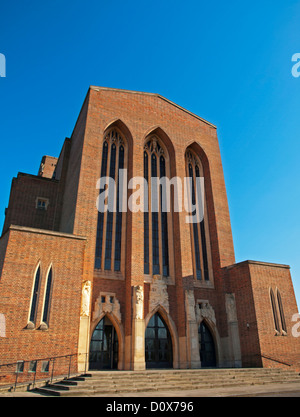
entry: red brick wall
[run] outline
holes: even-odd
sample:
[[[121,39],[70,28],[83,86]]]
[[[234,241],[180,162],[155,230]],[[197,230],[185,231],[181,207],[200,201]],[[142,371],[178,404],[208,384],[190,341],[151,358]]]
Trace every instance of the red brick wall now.
[[[37,231],[25,228],[12,228],[0,240],[1,259],[6,249],[6,257],[0,280],[0,312],[6,316],[6,338],[0,338],[0,353],[1,363],[8,363],[20,360],[29,360],[69,354],[77,353],[81,296],[82,262],[85,243],[85,239],[77,239],[49,232]],[[53,282],[50,311],[49,330],[43,331],[38,329],[42,319],[42,307],[45,288],[46,276],[50,264],[52,264],[53,276]],[[29,314],[34,274],[39,261],[41,266],[41,279],[37,310],[36,328],[32,330],[26,329]]]
[[[250,271],[256,312],[261,351],[262,355],[284,362],[297,364],[300,369],[300,339],[292,336],[292,327],[294,324],[291,317],[298,312],[294,291],[289,268],[280,265],[276,266],[272,266],[261,264],[251,263],[249,267]],[[269,288],[272,288],[276,298],[276,288],[280,291],[287,330],[287,335],[283,335],[275,336],[274,324],[269,293]],[[273,366],[280,366],[277,362],[264,359],[263,361],[264,365]],[[280,322],[279,310],[278,315]]]
[[[243,366],[262,365],[268,367],[284,367],[284,363],[292,364],[296,367],[300,368],[300,339],[292,336],[292,327],[295,323],[292,322],[292,316],[298,311],[290,273],[289,267],[283,265],[269,264],[250,261],[246,261],[229,268],[227,268],[227,277],[230,282],[229,290],[235,293],[236,300],[243,361]],[[287,335],[276,335],[269,291],[271,287],[276,297],[276,287],[280,291],[287,330]]]
[[[38,175],[42,177],[51,179],[53,176],[56,166],[58,158],[50,156],[43,156],[43,158],[42,158],[39,170]]]
[[[248,262],[243,262],[232,266],[231,266],[224,270],[224,279],[227,283],[225,290],[230,293],[234,293],[235,295],[237,314],[241,348],[242,360],[243,367],[261,366],[260,348],[255,309],[250,275]],[[247,325],[248,322],[249,328]]]
[[[13,178],[8,208],[6,212],[6,216],[3,231],[4,233],[11,224],[30,227],[33,227],[50,230],[54,230],[54,223],[56,212],[57,197],[58,189],[58,181],[52,180],[36,176],[19,173],[17,178]],[[36,200],[38,196],[49,200],[49,204],[46,210],[40,210],[36,208]]]
[[[83,105],[79,116],[71,137],[71,147],[69,151],[68,164],[66,176],[62,207],[60,226],[60,231],[68,233],[73,233],[74,226],[75,212],[77,209],[77,198],[80,176],[82,168],[81,163],[83,143],[83,139],[84,137],[86,124],[87,110],[89,99],[89,94],[88,94]],[[93,160],[91,157],[91,164],[93,164]]]
[[[217,282],[219,267],[234,263],[234,253],[226,194],[216,128],[158,96],[102,89],[98,91],[90,89],[87,110],[85,104],[79,119],[78,125],[75,129],[76,136],[72,137],[72,145],[68,178],[72,178],[72,190],[74,194],[70,201],[68,191],[65,198],[68,216],[74,218],[74,234],[89,236],[85,260],[85,269],[84,276],[88,279],[93,276],[97,217],[97,210],[95,205],[98,193],[96,183],[100,175],[102,145],[104,130],[118,119],[118,125],[126,136],[131,151],[132,163],[132,176],[143,176],[143,147],[146,136],[155,130],[167,147],[171,160],[171,176],[179,176],[182,180],[186,176],[185,165],[185,152],[187,147],[195,142],[194,147],[201,151],[207,184],[207,196],[209,211],[209,222],[212,236],[211,241],[213,257],[213,266],[216,279],[216,287],[224,284]],[[185,223],[185,212],[173,215],[174,233],[174,248],[176,292],[176,322],[179,336],[185,335],[184,289],[182,278],[193,276],[190,235],[190,225]],[[143,228],[143,213],[129,213],[127,225],[126,276],[126,313],[125,334],[131,334],[131,286],[144,283],[143,236],[140,232]],[[78,191],[76,198],[76,211],[74,211],[74,204],[77,183]],[[76,174],[71,167],[76,167]],[[95,288],[99,285],[95,282]]]
[[[50,354],[77,352],[81,282],[85,280],[92,280],[92,308],[100,292],[114,292],[120,303],[125,335],[131,335],[132,313],[132,286],[145,285],[145,315],[148,311],[149,284],[144,284],[144,266],[143,213],[127,213],[126,229],[125,272],[123,279],[109,279],[94,271],[94,263],[97,223],[96,200],[99,192],[95,186],[100,176],[103,138],[105,131],[113,125],[119,128],[126,139],[128,148],[128,180],[134,176],[143,176],[143,148],[146,137],[152,133],[157,134],[167,149],[170,162],[171,177],[178,176],[183,182],[186,175],[185,158],[186,149],[190,146],[200,158],[203,166],[211,246],[214,285],[195,289],[195,298],[208,300],[214,309],[220,337],[228,337],[228,330],[225,303],[225,292],[235,293],[244,366],[258,366],[262,364],[260,354],[297,361],[298,342],[291,337],[290,316],[297,312],[289,270],[283,267],[247,262],[234,265],[235,260],[228,206],[218,139],[215,127],[158,95],[99,88],[91,88],[87,95],[70,140],[65,141],[57,166],[57,180],[49,180],[31,176],[20,175],[14,180],[5,225],[5,231],[11,223],[56,230],[86,237],[87,241],[41,232],[10,230],[0,239],[0,248],[3,257],[7,245],[7,252],[0,284],[1,301],[8,318],[10,337],[7,347],[10,351],[11,358],[16,358],[18,352],[24,352],[25,356],[45,354],[48,350],[40,345],[51,346]],[[174,285],[168,285],[170,314],[176,325],[179,338],[186,335],[186,323],[184,290],[194,287],[190,226],[185,219],[186,213],[173,213],[173,230],[174,240],[171,249],[174,260]],[[39,258],[44,266],[53,262],[57,271],[53,323],[47,332],[25,330],[33,278],[33,271]],[[288,327],[288,336],[275,336],[272,332],[271,312],[267,289],[271,286],[277,286],[281,294]],[[37,196],[48,197],[51,203],[56,197],[56,205],[49,207],[43,223],[37,216],[34,201]]]

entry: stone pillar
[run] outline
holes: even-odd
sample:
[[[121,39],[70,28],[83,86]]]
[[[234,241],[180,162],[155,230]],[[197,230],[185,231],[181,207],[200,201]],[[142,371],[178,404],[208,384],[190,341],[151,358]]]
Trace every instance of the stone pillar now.
[[[231,350],[231,354],[232,366],[237,367],[241,367],[242,365],[241,354],[240,341],[238,327],[238,323],[236,309],[235,295],[232,293],[227,293],[225,296],[225,302],[227,317],[228,328],[229,338]]]
[[[199,347],[198,338],[198,326],[196,318],[195,309],[195,305],[194,290],[185,290],[185,305],[187,321],[187,342],[190,358],[190,367],[196,369],[201,367]]]
[[[88,359],[89,361],[88,354],[89,350],[90,330],[90,310],[91,288],[91,281],[84,281],[82,284],[82,297],[81,302],[80,323],[79,330],[78,353],[78,371],[81,372],[88,370]]]
[[[133,313],[132,332],[133,352],[132,356],[133,360],[132,367],[133,370],[145,370],[146,366],[145,359],[145,332],[144,309],[144,299],[143,286],[139,285],[133,288]]]

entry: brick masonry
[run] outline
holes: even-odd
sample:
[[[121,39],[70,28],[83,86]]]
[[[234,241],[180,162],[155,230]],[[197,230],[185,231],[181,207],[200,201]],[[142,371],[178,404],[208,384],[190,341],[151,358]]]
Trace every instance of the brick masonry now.
[[[151,284],[144,278],[143,213],[127,213],[123,231],[126,235],[124,274],[114,276],[94,270],[97,218],[96,200],[98,193],[96,182],[100,176],[103,138],[106,131],[113,126],[119,129],[126,140],[127,152],[128,179],[143,175],[143,152],[145,140],[150,134],[156,134],[167,150],[171,177],[177,176],[183,180],[186,175],[185,152],[189,146],[198,156],[203,165],[213,280],[207,285],[197,285],[193,277],[193,263],[190,225],[185,222],[185,213],[172,213],[173,239],[170,246],[174,275],[168,284],[170,316],[176,327],[176,336],[179,341],[181,366],[189,367],[188,325],[185,307],[185,290],[194,290],[195,300],[208,300],[216,315],[215,341],[220,360],[219,365],[230,362],[232,345],[226,309],[226,294],[235,294],[242,366],[285,366],[284,362],[299,366],[299,339],[291,336],[291,315],[298,312],[289,269],[285,266],[250,262],[235,264],[235,258],[225,184],[216,127],[206,121],[158,95],[95,87],[90,87],[70,139],[66,138],[59,158],[45,159],[43,175],[20,174],[14,179],[0,245],[0,312],[7,316],[7,338],[0,338],[0,361],[5,362],[40,357],[44,355],[63,355],[77,352],[80,324],[81,287],[84,281],[92,282],[91,310],[101,292],[115,293],[119,301],[125,338],[132,337],[132,292],[134,286],[141,285],[144,289],[144,317],[149,313],[148,303]],[[51,322],[47,331],[26,329],[34,272],[38,261],[42,266],[41,295],[44,290],[46,270],[52,262],[55,273],[51,310]],[[280,290],[287,327],[287,335],[275,337],[269,293],[270,287]],[[48,198],[49,204],[46,211],[40,213],[36,208],[36,197]],[[130,368],[132,346],[125,345],[124,350]],[[41,304],[39,304],[37,318],[41,315]]]

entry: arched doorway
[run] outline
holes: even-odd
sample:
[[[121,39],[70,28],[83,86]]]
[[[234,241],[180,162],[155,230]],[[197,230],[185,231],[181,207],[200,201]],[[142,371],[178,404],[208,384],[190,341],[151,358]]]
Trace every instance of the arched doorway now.
[[[173,364],[172,341],[170,333],[167,326],[162,318],[159,313],[153,315],[148,324],[145,335],[145,354],[146,368],[172,368]]]
[[[206,322],[202,321],[198,329],[199,345],[200,353],[201,367],[215,367],[216,365],[216,359],[215,346],[213,338],[211,333],[208,327],[205,323]]]
[[[117,369],[118,363],[118,340],[117,333],[113,325],[107,316],[105,316],[99,322],[94,331],[91,339],[89,359],[89,370],[113,369]]]

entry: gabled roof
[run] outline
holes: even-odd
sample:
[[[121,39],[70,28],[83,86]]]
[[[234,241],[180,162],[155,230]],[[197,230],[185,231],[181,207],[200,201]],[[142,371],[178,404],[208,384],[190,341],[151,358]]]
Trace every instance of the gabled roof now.
[[[151,96],[156,97],[162,100],[167,102],[172,105],[194,117],[203,122],[216,129],[215,125],[202,118],[191,112],[180,106],[166,98],[156,93],[151,93],[135,91],[130,90],[120,89],[105,87],[94,86],[90,86],[90,90],[91,89],[95,91],[105,91],[105,90],[118,92],[125,93],[135,94]]]

